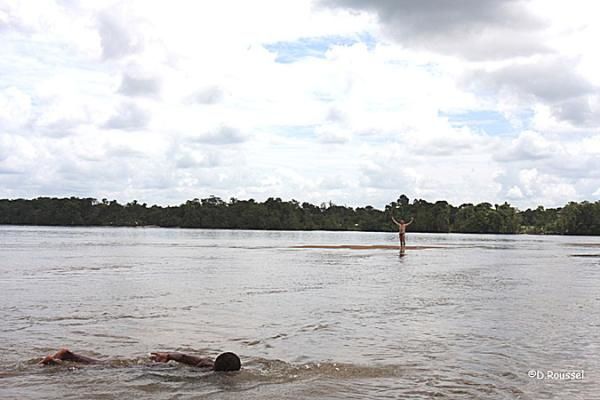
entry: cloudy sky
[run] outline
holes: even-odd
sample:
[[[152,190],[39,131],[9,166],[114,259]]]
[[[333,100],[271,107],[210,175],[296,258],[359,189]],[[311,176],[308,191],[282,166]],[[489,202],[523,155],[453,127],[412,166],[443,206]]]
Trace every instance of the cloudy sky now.
[[[270,196],[309,202],[382,207],[402,194],[431,201],[511,203],[521,208],[562,205],[569,201],[600,200],[600,54],[597,50],[600,27],[593,1],[399,0],[239,1],[198,2],[182,1],[0,1],[0,198],[51,196],[81,196],[172,205],[212,195],[263,200]]]

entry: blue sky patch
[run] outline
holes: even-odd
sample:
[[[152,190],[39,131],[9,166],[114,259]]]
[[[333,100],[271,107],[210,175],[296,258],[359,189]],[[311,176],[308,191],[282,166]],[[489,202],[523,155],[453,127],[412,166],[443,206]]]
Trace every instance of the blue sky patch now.
[[[467,126],[473,130],[483,132],[489,135],[501,136],[515,133],[528,124],[529,117],[525,113],[521,119],[523,126],[519,127],[514,126],[500,113],[496,111],[486,110],[481,111],[469,111],[461,113],[446,113],[440,112],[439,115],[447,118],[450,124],[455,127]]]
[[[317,125],[297,125],[293,126],[281,126],[274,128],[277,134],[285,137],[299,139],[316,138],[315,130],[317,127]]]
[[[269,51],[277,54],[275,62],[282,63],[292,63],[307,57],[323,58],[328,50],[332,47],[337,46],[350,46],[359,43],[364,43],[370,49],[375,46],[375,40],[370,34],[360,34],[362,35],[349,36],[345,37],[341,36],[328,36],[304,38],[294,41],[269,43],[263,46]]]

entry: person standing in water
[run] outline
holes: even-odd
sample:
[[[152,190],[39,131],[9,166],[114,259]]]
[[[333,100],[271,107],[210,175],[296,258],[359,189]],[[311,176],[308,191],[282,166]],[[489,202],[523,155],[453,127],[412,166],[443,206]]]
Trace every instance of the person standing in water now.
[[[404,249],[406,245],[405,238],[406,229],[414,220],[413,218],[407,223],[402,219],[399,221],[396,220],[392,214],[392,220],[398,227],[399,231],[399,235],[400,247],[402,251]]]

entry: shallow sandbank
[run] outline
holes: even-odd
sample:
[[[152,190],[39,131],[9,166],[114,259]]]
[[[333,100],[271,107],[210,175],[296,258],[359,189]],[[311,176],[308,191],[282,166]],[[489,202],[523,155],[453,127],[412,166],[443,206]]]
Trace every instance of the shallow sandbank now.
[[[319,249],[341,249],[364,250],[378,249],[385,250],[400,250],[400,245],[300,245],[298,246],[292,246],[292,248]],[[404,248],[407,250],[421,250],[426,249],[443,248],[440,246],[405,246]]]

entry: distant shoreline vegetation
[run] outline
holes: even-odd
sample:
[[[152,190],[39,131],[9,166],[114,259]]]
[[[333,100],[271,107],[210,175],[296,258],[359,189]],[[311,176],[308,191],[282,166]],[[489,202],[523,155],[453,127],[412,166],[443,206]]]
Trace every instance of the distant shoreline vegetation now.
[[[571,202],[563,207],[546,209],[542,206],[521,211],[507,204],[493,205],[489,203],[452,205],[445,201],[429,202],[419,199],[410,202],[408,196],[402,195],[396,200],[390,203],[382,210],[369,206],[356,208],[324,203],[318,206],[293,200],[284,202],[279,198],[270,198],[264,201],[230,199],[226,201],[214,196],[203,199],[194,199],[178,206],[148,206],[134,201],[121,206],[117,201],[99,200],[92,198],[72,198],[0,199],[0,225],[90,226],[148,226],[194,228],[280,230],[393,231],[397,228],[390,220],[392,210],[396,218],[415,219],[409,230],[413,232],[454,233],[488,233],[511,234],[520,233],[578,235],[600,235],[600,202]]]

